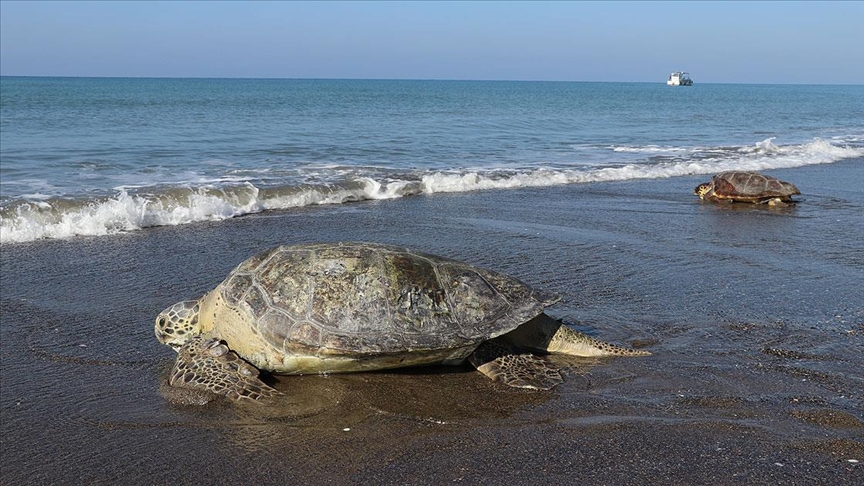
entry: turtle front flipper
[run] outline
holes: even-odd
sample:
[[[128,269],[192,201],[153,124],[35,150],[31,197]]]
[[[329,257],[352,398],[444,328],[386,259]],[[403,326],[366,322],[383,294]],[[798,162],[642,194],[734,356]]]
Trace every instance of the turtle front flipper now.
[[[177,359],[173,368],[169,382],[172,386],[204,390],[217,394],[224,395],[234,400],[249,399],[256,400],[282,394],[258,379],[259,370],[242,359],[223,342],[217,339],[207,339],[195,336],[179,348]]]
[[[548,390],[564,382],[558,369],[549,362],[541,357],[529,354],[518,354],[516,349],[499,340],[491,340],[480,345],[469,358],[469,362],[473,365],[482,373],[491,379],[512,387],[542,390]]]

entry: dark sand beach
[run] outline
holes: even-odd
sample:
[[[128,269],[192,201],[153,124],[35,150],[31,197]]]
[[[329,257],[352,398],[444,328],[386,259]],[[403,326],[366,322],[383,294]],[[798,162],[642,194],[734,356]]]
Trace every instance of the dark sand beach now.
[[[505,484],[862,484],[864,451],[864,159],[770,172],[797,184],[804,194],[794,208],[721,207],[700,203],[691,191],[705,176],[423,196],[264,213],[220,222],[153,228],[121,235],[3,245],[2,252],[0,435],[2,484]],[[173,405],[162,394],[175,353],[153,337],[153,318],[166,306],[211,290],[238,263],[261,250],[281,244],[351,240],[403,245],[501,271],[564,296],[548,313],[599,339],[650,350],[652,357],[597,360],[552,357],[567,369],[566,383],[549,392],[506,389],[467,367],[418,369],[348,375],[279,377],[274,385],[287,395],[265,406],[217,401],[204,406]]]

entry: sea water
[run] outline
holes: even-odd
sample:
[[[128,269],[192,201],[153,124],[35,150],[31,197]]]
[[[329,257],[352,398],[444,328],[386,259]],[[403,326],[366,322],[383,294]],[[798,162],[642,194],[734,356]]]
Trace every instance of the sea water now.
[[[662,83],[611,83],[359,80],[197,79],[1,77],[0,90],[0,244],[79,235],[107,235],[150,227],[226,219],[245,214],[303,206],[406,197],[411,195],[707,174],[729,169],[764,170],[830,163],[864,156],[864,86],[699,84],[689,87],[670,87]]]

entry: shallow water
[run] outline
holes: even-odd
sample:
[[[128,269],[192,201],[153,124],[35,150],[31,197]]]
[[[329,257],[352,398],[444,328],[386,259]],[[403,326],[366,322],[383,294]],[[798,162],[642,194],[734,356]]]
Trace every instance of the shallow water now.
[[[352,80],[157,79],[0,77],[3,116],[0,120],[0,244],[84,235],[107,235],[149,227],[228,219],[252,213],[313,205],[398,198],[422,194],[707,174],[726,170],[767,170],[828,163],[864,156],[864,91],[858,86],[747,85],[704,84],[674,89],[662,83],[593,83]]]
[[[862,158],[835,164],[774,171],[772,175],[794,182],[804,192],[797,207],[783,209],[717,206],[698,202],[691,190],[702,178],[687,177],[428,196],[274,212],[184,227],[162,227],[112,236],[43,241],[3,246],[0,327],[3,482],[138,483],[224,481],[393,483],[508,482],[701,483],[857,484],[864,459],[864,247]],[[210,290],[241,260],[279,243],[358,240],[404,245],[509,273],[533,285],[561,293],[564,299],[548,313],[602,340],[650,349],[654,357],[604,360],[554,359],[567,369],[567,382],[549,393],[504,389],[468,368],[423,369],[349,375],[282,377],[274,384],[287,395],[269,406],[239,406],[219,401],[200,407],[172,405],[161,393],[174,353],[153,338],[153,318],[165,306]]]

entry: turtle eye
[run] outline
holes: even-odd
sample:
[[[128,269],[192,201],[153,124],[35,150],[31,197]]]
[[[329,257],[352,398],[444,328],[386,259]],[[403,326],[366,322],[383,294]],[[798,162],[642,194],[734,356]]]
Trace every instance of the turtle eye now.
[[[165,324],[165,318],[163,317],[162,316],[159,320],[159,324],[160,326],[164,326]]]

